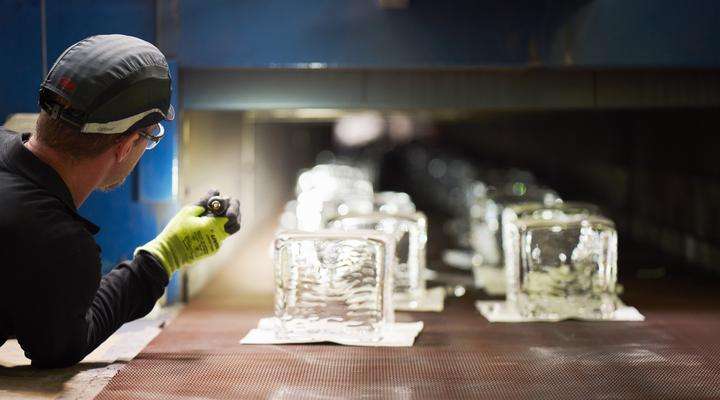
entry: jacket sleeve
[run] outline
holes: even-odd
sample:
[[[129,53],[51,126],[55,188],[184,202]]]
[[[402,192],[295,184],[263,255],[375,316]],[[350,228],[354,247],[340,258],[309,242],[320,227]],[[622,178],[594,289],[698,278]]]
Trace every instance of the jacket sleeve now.
[[[24,276],[35,289],[22,295],[20,313],[16,314],[17,339],[34,366],[43,367],[64,367],[77,363],[102,343],[124,323],[142,317],[150,311],[168,283],[167,273],[151,255],[141,253],[131,261],[121,263],[104,277],[100,278],[100,250],[91,235],[81,227],[62,234],[63,238],[43,245],[43,249],[28,255],[28,266],[40,266],[28,269],[40,273],[35,276]],[[48,262],[48,254],[52,255],[53,262]]]

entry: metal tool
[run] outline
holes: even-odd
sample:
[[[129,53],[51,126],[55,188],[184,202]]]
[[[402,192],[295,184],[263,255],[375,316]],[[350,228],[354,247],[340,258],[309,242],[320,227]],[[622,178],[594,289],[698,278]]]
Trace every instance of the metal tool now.
[[[229,206],[229,198],[225,197],[218,196],[210,197],[206,204],[206,212],[202,215],[207,216],[224,216]]]

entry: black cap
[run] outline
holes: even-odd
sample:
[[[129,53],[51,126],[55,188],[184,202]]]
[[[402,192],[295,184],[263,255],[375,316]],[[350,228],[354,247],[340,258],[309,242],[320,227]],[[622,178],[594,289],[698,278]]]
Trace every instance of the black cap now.
[[[58,118],[78,127],[83,132],[114,134],[142,128],[164,120],[173,120],[174,110],[170,103],[171,91],[171,79],[167,62],[164,55],[153,45],[136,37],[114,34],[89,37],[69,47],[57,60],[41,85],[39,100],[40,106],[54,118]]]

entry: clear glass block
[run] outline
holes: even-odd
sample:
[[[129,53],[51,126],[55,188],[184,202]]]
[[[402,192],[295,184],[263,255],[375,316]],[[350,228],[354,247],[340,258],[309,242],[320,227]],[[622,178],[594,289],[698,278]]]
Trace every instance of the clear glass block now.
[[[473,249],[480,257],[483,266],[489,266],[504,269],[502,249],[502,214],[505,207],[512,204],[519,204],[531,202],[547,205],[553,205],[561,202],[560,196],[552,189],[529,185],[519,182],[515,182],[501,188],[489,187],[485,189],[484,196],[477,197],[471,208],[470,223],[470,243]]]
[[[279,218],[279,222],[278,223],[281,230],[294,230],[298,229],[297,212],[297,208],[298,204],[297,200],[291,200],[286,203],[282,212]]]
[[[296,187],[297,195],[297,203],[295,207],[295,226],[301,230],[315,231],[323,228],[333,218],[353,212],[372,212],[374,196],[372,184],[361,170],[344,165],[321,164],[300,174]],[[283,217],[287,221],[293,221],[288,217]]]
[[[511,285],[516,291],[516,305],[522,316],[543,319],[570,318],[586,318],[597,319],[610,318],[616,309],[617,257],[617,235],[613,222],[605,218],[597,216],[568,216],[556,219],[523,218],[512,223],[508,232],[513,248],[518,253],[518,269],[515,283]]]
[[[297,201],[296,214],[297,228],[301,230],[314,231],[322,229],[333,219],[339,216],[355,213],[371,213],[373,210],[373,202],[372,197],[362,196],[343,196],[335,198],[320,198],[313,196],[314,192],[305,192],[300,195]]]
[[[285,337],[316,337],[324,335],[336,335],[359,340],[381,340],[385,324],[394,322],[394,310],[392,302],[392,286],[395,246],[394,239],[376,231],[338,232],[321,231],[317,232],[304,232],[294,231],[279,233],[274,244],[274,264],[276,284],[275,313],[278,323],[278,335]]]
[[[363,192],[372,196],[372,184],[366,174],[361,170],[357,168],[345,165],[325,164],[321,164],[302,172],[298,178],[296,188],[296,194],[312,191],[322,193],[328,193],[333,195],[332,197],[338,193],[353,192]]]
[[[518,291],[517,284],[517,274],[519,270],[519,251],[515,244],[511,231],[518,229],[514,224],[520,219],[532,219],[561,221],[569,218],[595,216],[600,216],[600,208],[593,204],[578,202],[570,202],[558,203],[549,206],[538,202],[528,202],[530,203],[512,204],[505,207],[502,214],[502,232],[503,258],[505,267],[507,288],[507,302],[515,303]]]
[[[329,226],[330,228],[351,231],[359,229],[367,229],[376,230],[387,234],[395,239],[395,244],[397,263],[394,272],[394,283],[395,303],[396,307],[409,308],[415,307],[418,301],[425,293],[427,226],[427,220],[424,214],[420,212],[410,214],[397,214],[393,215],[381,213],[359,214],[352,214],[335,219]]]
[[[411,214],[416,212],[416,208],[410,197],[407,193],[399,192],[386,191],[384,192],[375,193],[374,198],[374,211],[389,214]]]

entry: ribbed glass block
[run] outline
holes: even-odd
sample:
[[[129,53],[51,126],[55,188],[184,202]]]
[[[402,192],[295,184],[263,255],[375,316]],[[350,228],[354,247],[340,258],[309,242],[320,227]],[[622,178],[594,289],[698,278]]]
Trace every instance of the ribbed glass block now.
[[[595,319],[610,318],[616,307],[617,257],[617,234],[613,222],[600,216],[571,216],[553,219],[522,218],[511,224],[508,235],[518,256],[518,269],[515,282],[512,286],[516,292],[516,305],[522,316],[545,319],[566,318],[590,318]]]
[[[516,246],[516,242],[512,241],[511,230],[518,229],[514,225],[519,219],[560,220],[581,216],[600,216],[600,209],[595,204],[576,202],[572,202],[558,203],[550,206],[536,202],[513,204],[504,208],[502,215],[502,236],[503,256],[505,268],[507,287],[507,292],[506,294],[508,302],[515,302],[518,291],[517,284],[517,276],[519,269],[519,250]]]
[[[353,214],[337,218],[328,227],[350,231],[361,229],[371,229],[385,233],[394,238],[396,242],[396,252],[397,264],[394,273],[394,290],[396,307],[411,308],[415,306],[419,298],[424,295],[426,284],[425,280],[427,232],[427,220],[423,213],[418,212],[411,214],[398,214],[392,215],[381,213],[375,213],[360,215]]]
[[[394,322],[394,310],[392,302],[392,271],[394,267],[394,239],[373,231],[343,232],[295,232],[278,233],[274,246],[274,263],[276,284],[275,313],[278,323],[278,335],[288,337],[301,337],[329,335],[338,335],[359,340],[381,340],[385,324]]]

